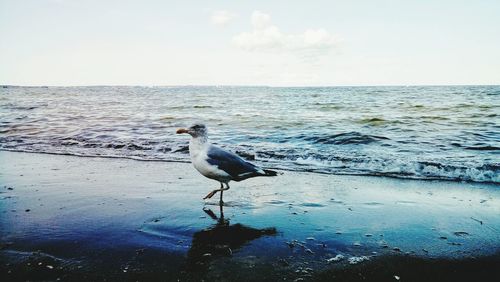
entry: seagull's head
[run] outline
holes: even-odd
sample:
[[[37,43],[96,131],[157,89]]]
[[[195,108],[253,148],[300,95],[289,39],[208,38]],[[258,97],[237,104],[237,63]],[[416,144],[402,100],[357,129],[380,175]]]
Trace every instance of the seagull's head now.
[[[201,137],[206,137],[207,135],[207,129],[205,125],[200,123],[195,123],[197,124],[194,124],[188,128],[181,128],[176,131],[177,134],[181,134],[186,133],[190,135],[194,138]]]

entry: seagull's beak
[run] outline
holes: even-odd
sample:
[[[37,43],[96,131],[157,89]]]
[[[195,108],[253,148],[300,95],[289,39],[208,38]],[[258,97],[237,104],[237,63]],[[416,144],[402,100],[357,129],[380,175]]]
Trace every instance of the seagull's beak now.
[[[189,133],[188,132],[188,130],[184,128],[181,128],[177,130],[176,133],[177,134]]]

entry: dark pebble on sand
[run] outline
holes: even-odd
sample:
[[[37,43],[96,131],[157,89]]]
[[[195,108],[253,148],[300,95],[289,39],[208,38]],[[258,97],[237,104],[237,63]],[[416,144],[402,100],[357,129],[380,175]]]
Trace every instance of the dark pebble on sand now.
[[[287,262],[285,259],[279,259],[279,262],[284,266],[289,266],[288,260]]]
[[[0,250],[6,249],[8,247],[14,243],[11,242],[7,242],[5,243],[1,243],[0,246]]]

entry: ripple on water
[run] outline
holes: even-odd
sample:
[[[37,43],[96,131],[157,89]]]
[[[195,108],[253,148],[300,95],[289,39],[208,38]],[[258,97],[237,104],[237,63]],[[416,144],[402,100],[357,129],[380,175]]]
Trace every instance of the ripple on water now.
[[[364,206],[372,208],[378,208],[384,206],[384,204],[383,203],[375,202],[367,202],[362,204],[364,205]]]
[[[318,203],[307,202],[305,203],[300,204],[300,206],[307,207],[324,207],[325,205]]]
[[[266,202],[267,204],[276,205],[280,205],[287,204],[287,202],[279,200],[273,200]]]
[[[140,232],[147,235],[157,237],[162,239],[165,243],[169,243],[174,245],[178,244],[179,240],[190,240],[194,231],[192,227],[188,224],[183,224],[179,222],[168,217],[160,217],[151,219],[144,223],[138,230]]]
[[[413,201],[407,201],[401,200],[403,201],[397,201],[394,203],[398,205],[413,206],[417,204],[417,203]]]
[[[328,201],[335,204],[343,204],[345,203],[341,200],[331,199]]]
[[[258,206],[250,202],[248,202],[241,200],[243,201],[224,201],[223,206],[226,207],[237,207],[244,210],[250,210],[259,208]],[[213,206],[220,207],[220,204],[218,200],[214,200],[216,201],[210,201],[205,203],[205,205],[209,206]]]

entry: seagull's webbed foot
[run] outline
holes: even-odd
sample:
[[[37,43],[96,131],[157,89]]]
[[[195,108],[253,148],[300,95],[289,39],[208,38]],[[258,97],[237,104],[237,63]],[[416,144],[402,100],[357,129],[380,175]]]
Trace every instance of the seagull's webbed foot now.
[[[213,191],[206,195],[203,199],[208,199],[213,197],[216,193],[220,191],[221,190],[213,190]]]
[[[222,192],[224,190],[222,182],[219,184],[221,185],[219,189],[216,189],[211,192],[208,194],[203,198],[204,200],[207,199],[212,198],[216,193],[220,191]]]

